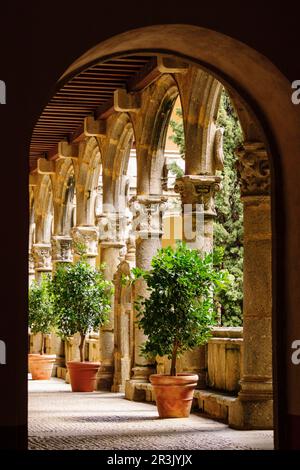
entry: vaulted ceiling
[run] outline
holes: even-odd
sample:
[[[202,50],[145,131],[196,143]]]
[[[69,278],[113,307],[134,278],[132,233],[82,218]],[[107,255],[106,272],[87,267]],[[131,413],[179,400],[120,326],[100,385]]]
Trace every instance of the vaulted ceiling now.
[[[116,89],[124,89],[128,92],[139,91],[157,78],[161,73],[156,56],[143,54],[145,55],[129,55],[125,57],[111,59],[92,66],[84,70],[65,84],[53,97],[44,110],[35,126],[32,137],[30,149],[30,169],[33,170],[36,166],[37,159],[41,157],[50,158],[59,141],[72,141],[82,126],[83,121],[86,116],[92,116],[96,119],[105,119],[113,110],[113,96]]]

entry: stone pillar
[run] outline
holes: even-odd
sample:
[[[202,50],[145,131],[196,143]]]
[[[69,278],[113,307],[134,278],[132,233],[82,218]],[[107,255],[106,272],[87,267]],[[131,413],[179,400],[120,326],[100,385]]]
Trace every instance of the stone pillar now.
[[[75,226],[71,231],[72,238],[73,240],[75,256],[79,254],[76,251],[76,243],[80,243],[85,245],[87,249],[86,256],[87,254],[87,260],[90,265],[94,267],[96,266],[96,260],[98,253],[98,228],[94,226]]]
[[[192,248],[200,250],[202,252],[210,252],[213,248],[213,223],[216,216],[214,201],[215,194],[220,188],[221,177],[213,175],[186,175],[176,179],[175,191],[181,195],[183,224],[183,238]]]
[[[58,263],[73,263],[72,244],[72,238],[68,236],[56,235],[52,237],[52,256],[53,268],[54,270]]]
[[[241,194],[244,207],[244,273],[243,332],[244,339],[243,372],[238,400],[229,421],[233,427],[248,429],[271,429],[273,425],[272,358],[272,283],[271,260],[272,252],[271,229],[270,190],[270,173],[268,155],[262,143],[246,143],[237,152],[238,159],[237,167],[241,183]]]
[[[72,246],[72,239],[70,236],[62,235],[54,235],[51,240],[52,248],[52,254],[53,272],[57,268],[58,264],[72,263],[73,259]],[[56,358],[53,371],[56,376],[57,371],[57,367],[65,367],[65,349],[66,349],[64,341],[55,333],[51,333],[51,337],[49,343],[50,350],[50,354],[56,354]]]
[[[125,246],[122,238],[123,232],[122,230],[124,219],[113,212],[113,214],[103,214],[98,217],[98,222],[100,241],[100,254],[101,264],[104,263],[104,276],[106,280],[113,281],[114,275],[117,270],[119,264],[120,250]],[[114,366],[114,295],[112,295],[111,302],[111,307],[109,315],[109,322],[100,329],[100,357],[101,365],[98,373],[97,382],[97,390],[111,390],[113,384]]]
[[[32,282],[35,278],[35,268],[34,255],[32,251],[29,251],[28,257],[29,271],[29,280],[28,278],[29,286],[30,286]]]
[[[197,249],[202,253],[211,252],[213,248],[213,225],[216,215],[214,203],[215,194],[220,188],[221,177],[213,175],[186,175],[176,180],[175,191],[181,195],[182,207],[182,218],[183,238],[191,248]],[[187,365],[187,369],[192,372],[197,373],[199,377],[197,388],[205,388],[207,381],[207,370],[206,349],[204,345],[191,351],[186,353],[183,362]]]
[[[162,196],[139,195],[132,198],[131,203],[131,208],[133,212],[133,232],[135,233],[136,245],[136,266],[147,271],[151,266],[151,261],[161,247],[162,227],[162,212],[165,208],[167,198]],[[145,334],[135,324],[134,339],[134,364],[132,380],[140,382],[147,382],[150,374],[155,372],[154,364],[150,360],[143,357],[140,351],[141,345],[145,342],[146,338]],[[135,299],[140,296],[145,297],[148,295],[147,286],[144,280],[137,280],[135,284]]]
[[[52,273],[52,263],[51,248],[51,244],[37,243],[33,245],[34,264],[35,272],[35,277],[37,281],[40,281],[41,277],[43,273]]]

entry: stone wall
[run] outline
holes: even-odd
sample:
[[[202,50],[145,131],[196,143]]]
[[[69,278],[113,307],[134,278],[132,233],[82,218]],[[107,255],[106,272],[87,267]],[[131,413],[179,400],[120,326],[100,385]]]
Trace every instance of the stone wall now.
[[[213,332],[213,338],[210,339],[207,346],[207,368],[208,372],[207,383],[208,388],[235,394],[240,390],[240,386],[239,382],[242,376],[243,354],[243,328],[239,327],[233,327],[229,328],[215,328]]]

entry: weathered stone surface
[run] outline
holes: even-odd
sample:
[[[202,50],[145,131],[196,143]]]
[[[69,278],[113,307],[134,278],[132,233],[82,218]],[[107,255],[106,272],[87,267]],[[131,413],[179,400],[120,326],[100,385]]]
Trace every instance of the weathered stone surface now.
[[[52,237],[52,259],[54,264],[61,263],[70,263],[73,261],[72,244],[72,238],[67,236],[59,236],[57,235]]]

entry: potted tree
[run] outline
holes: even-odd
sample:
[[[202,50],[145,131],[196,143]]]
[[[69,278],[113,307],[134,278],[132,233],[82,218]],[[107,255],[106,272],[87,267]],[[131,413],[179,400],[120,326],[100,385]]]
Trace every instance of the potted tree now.
[[[224,289],[228,280],[227,273],[219,268],[222,255],[221,251],[201,256],[198,250],[189,249],[185,243],[179,243],[175,249],[169,247],[160,250],[151,263],[152,269],[145,271],[135,268],[133,272],[136,278],[141,277],[146,281],[149,292],[149,297],[144,299],[138,299],[136,303],[138,324],[148,338],[142,347],[142,354],[153,357],[167,355],[171,362],[170,375],[156,374],[150,375],[150,381],[154,388],[160,418],[183,417],[189,416],[194,392],[198,378],[198,374],[177,373],[176,366],[178,356],[187,351],[207,342],[210,336],[211,326],[215,323],[214,292]]]
[[[79,332],[80,338],[79,349],[80,361],[70,361],[66,363],[69,371],[72,391],[89,392],[95,389],[97,372],[100,366],[100,362],[92,362],[84,361],[84,348],[86,335],[92,331],[97,329],[107,321],[112,291],[112,284],[104,279],[101,266],[99,270],[90,266],[86,260],[85,252],[85,248],[81,247],[76,249],[80,250],[80,258],[76,263],[59,266],[54,274],[52,282],[52,290],[54,298],[54,307],[58,316],[57,325],[59,334],[65,339],[69,338]]]
[[[30,332],[33,334],[41,334],[41,340],[39,354],[29,354],[28,363],[33,380],[49,380],[52,374],[53,366],[56,356],[54,355],[45,354],[46,346],[45,342],[47,333],[49,335],[54,328],[56,323],[56,317],[54,312],[50,286],[51,282],[51,279],[49,275],[43,274],[40,281],[41,282],[33,281],[29,288],[28,311],[28,317]]]

